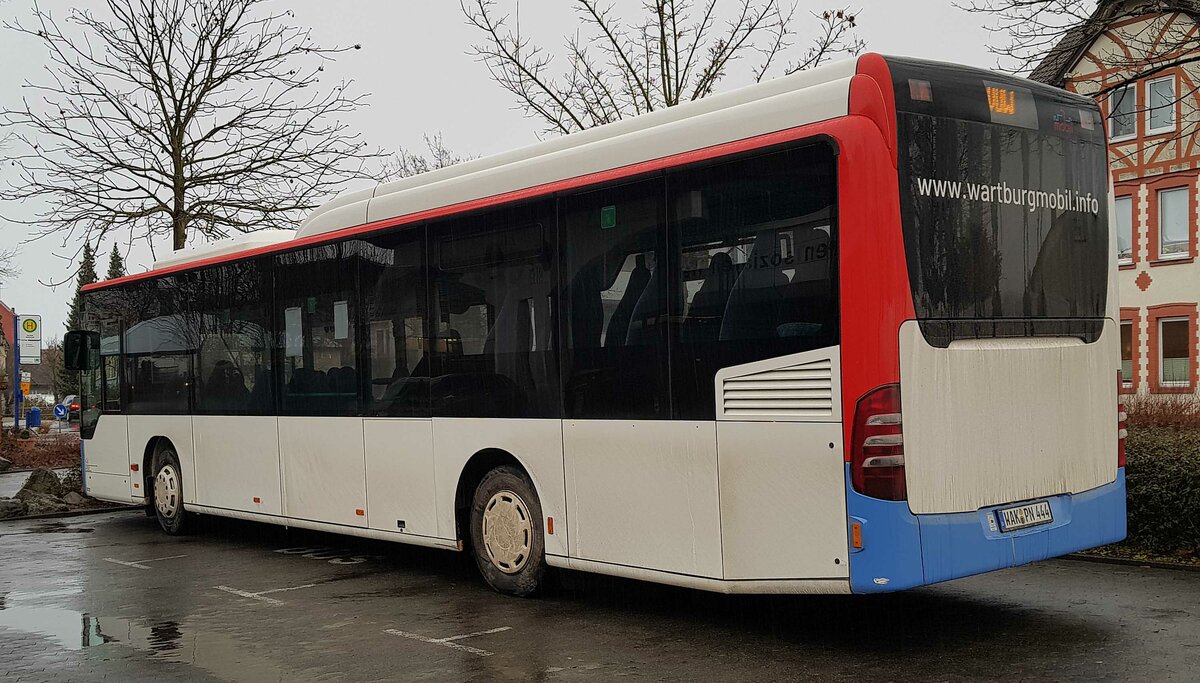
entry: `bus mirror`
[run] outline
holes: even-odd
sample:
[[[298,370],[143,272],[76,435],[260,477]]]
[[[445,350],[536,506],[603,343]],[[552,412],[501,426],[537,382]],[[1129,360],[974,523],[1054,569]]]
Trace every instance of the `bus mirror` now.
[[[92,361],[95,356],[92,352],[98,350],[100,342],[99,333],[79,330],[74,330],[67,333],[64,338],[63,347],[64,364],[67,369],[74,372],[93,370]]]

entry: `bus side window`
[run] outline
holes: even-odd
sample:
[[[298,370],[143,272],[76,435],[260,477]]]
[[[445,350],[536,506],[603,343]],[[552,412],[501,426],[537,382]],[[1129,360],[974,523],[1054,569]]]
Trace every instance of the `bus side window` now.
[[[541,200],[430,223],[429,231],[431,244],[432,322],[435,341],[433,352],[433,374],[430,384],[432,412],[435,417],[504,417],[555,418],[560,414],[560,395],[552,313],[557,296],[557,232],[553,201]]]
[[[123,412],[130,414],[187,414],[190,410],[190,392],[197,335],[192,309],[194,305],[197,279],[195,274],[179,274],[133,284],[125,293],[125,318],[128,322],[122,337],[122,356],[124,360],[124,395]]]
[[[429,335],[426,329],[428,288],[425,248],[425,225],[404,226],[399,232],[365,240],[372,247],[371,256],[359,260],[359,277],[365,326],[363,357],[367,365],[362,371],[367,379],[366,410],[368,415],[403,417],[430,417],[430,398],[429,393],[430,361]]]
[[[121,370],[120,357],[121,349],[120,326],[118,321],[114,320],[101,321],[101,342],[100,346],[101,366],[100,408],[104,412],[119,412],[121,408]]]
[[[271,287],[268,259],[256,259],[221,265],[201,272],[196,290],[196,309],[192,315],[199,328],[199,350],[196,363],[196,412],[203,414],[244,414],[255,415],[274,414],[269,298],[261,296]]]
[[[836,174],[835,158],[827,145],[812,144],[783,151],[667,172],[669,221],[673,265],[670,345],[673,417],[684,419],[715,419],[714,377],[719,369],[838,344],[834,205]]]
[[[660,177],[567,195],[559,203],[563,258],[562,271],[564,293],[561,337],[565,342],[563,390],[565,417],[579,418],[664,419],[671,415],[667,369],[668,285],[663,208],[663,183]]]
[[[280,385],[281,415],[316,415],[333,416],[358,414],[359,380],[356,351],[357,299],[355,285],[356,264],[365,243],[349,241],[280,254],[274,257],[276,302],[277,348],[280,352],[282,371]]]

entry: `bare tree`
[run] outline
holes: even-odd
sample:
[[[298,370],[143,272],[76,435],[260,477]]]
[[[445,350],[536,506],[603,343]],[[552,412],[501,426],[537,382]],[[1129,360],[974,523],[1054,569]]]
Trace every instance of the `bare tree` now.
[[[377,175],[378,181],[382,183],[413,176],[430,171],[450,166],[476,157],[466,156],[454,152],[445,146],[441,133],[432,136],[424,135],[424,141],[428,154],[423,154],[402,148],[398,152],[383,160],[380,171]]]
[[[1107,69],[1115,70],[1121,76],[1094,84],[1100,97],[1120,88],[1126,83],[1151,76],[1168,69],[1200,60],[1200,33],[1169,27],[1157,19],[1181,12],[1200,25],[1200,6],[1191,1],[1165,0],[1158,2],[1126,2],[1110,0],[973,0],[956,6],[968,12],[983,15],[992,20],[983,27],[1000,37],[988,50],[997,56],[999,68],[1013,73],[1038,75],[1060,67],[1071,67],[1066,61],[1076,59],[1106,31],[1111,31],[1119,40],[1095,55]],[[1152,19],[1147,22],[1133,21],[1122,27],[1112,28],[1114,20],[1125,19]]]
[[[16,248],[0,248],[0,284],[3,284],[20,274],[20,270],[16,263],[18,252]]]
[[[554,69],[555,55],[522,33],[519,19],[497,11],[495,0],[459,0],[468,23],[480,31],[483,41],[471,47],[473,55],[487,67],[493,79],[517,98],[519,108],[544,122],[546,132],[564,134],[711,95],[737,60],[748,60],[750,77],[755,81],[812,67],[837,54],[858,54],[865,44],[856,34],[856,14],[846,9],[813,13],[814,33],[804,50],[794,49],[800,23],[795,5],[785,6],[778,0],[739,0],[730,18],[723,19],[716,0],[644,0],[642,16],[629,23],[619,18],[613,5],[601,0],[572,0],[582,30],[566,38],[561,58],[566,68]]]
[[[122,230],[128,243],[169,235],[176,250],[196,235],[211,239],[266,228],[293,226],[300,212],[317,205],[347,180],[366,176],[363,166],[377,155],[340,119],[363,104],[365,94],[352,94],[349,82],[340,82],[323,91],[319,85],[325,63],[344,51],[361,47],[320,47],[307,29],[289,24],[292,11],[270,12],[261,0],[106,0],[104,15],[73,8],[62,23],[35,2],[31,24],[9,23],[6,28],[39,40],[49,52],[48,76],[40,83],[26,82],[22,106],[0,112],[0,123],[14,134],[19,177],[0,192],[0,198],[12,202],[39,201],[44,208],[35,216],[17,221],[33,226],[34,239],[57,233],[65,243],[99,243],[110,233]]]
[[[16,248],[0,248],[0,286],[19,275],[20,271],[15,262],[17,257],[18,253]],[[10,140],[11,136],[0,137],[0,152],[6,149]]]

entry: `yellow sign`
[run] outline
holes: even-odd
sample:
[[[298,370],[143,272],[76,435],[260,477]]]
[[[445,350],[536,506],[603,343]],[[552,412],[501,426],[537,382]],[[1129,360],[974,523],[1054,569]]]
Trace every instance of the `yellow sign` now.
[[[1016,113],[1015,91],[992,86],[987,86],[986,88],[990,112],[1007,115],[1012,115]]]
[[[32,318],[25,318],[22,322],[22,329],[27,333],[31,334],[36,332],[38,328],[38,321]]]
[[[22,395],[27,396],[31,393],[31,382],[21,382],[20,385]]]

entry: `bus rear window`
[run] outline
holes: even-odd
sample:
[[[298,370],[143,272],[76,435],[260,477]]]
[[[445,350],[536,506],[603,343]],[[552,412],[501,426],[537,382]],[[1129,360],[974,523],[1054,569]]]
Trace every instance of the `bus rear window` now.
[[[1098,112],[1084,99],[1015,79],[998,83],[979,79],[977,74],[934,65],[897,63],[892,66],[896,82],[900,196],[906,258],[915,311],[928,338],[931,328],[940,327],[939,337],[1019,336],[1045,334],[1089,337],[1088,329],[1105,314],[1108,275],[1107,162]],[[910,77],[924,78],[931,84],[915,91],[908,85]]]
[[[907,135],[907,179],[902,178],[901,192],[906,254],[917,317],[929,319],[1029,318],[1098,318],[1104,316],[1108,250],[1103,149],[1096,145],[1019,128],[902,113],[900,127]]]

